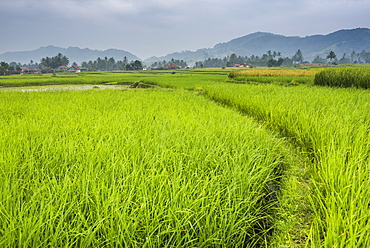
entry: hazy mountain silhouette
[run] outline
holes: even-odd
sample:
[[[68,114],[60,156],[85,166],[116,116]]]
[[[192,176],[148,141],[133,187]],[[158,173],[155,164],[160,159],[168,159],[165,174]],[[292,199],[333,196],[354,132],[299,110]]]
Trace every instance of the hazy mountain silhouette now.
[[[129,61],[139,59],[138,57],[126,51],[115,49],[109,49],[104,51],[96,50],[92,50],[87,48],[83,49],[77,47],[73,47],[63,48],[50,45],[51,46],[41,47],[37,50],[20,52],[7,52],[0,55],[0,61],[12,62],[29,63],[31,59],[35,62],[39,63],[42,58],[47,57],[51,57],[56,56],[59,52],[69,58],[70,64],[74,63],[72,62],[80,63],[84,61],[88,62],[90,60],[94,61],[99,57],[103,60],[105,57],[110,58],[112,57],[116,60],[123,60],[125,55]]]
[[[349,54],[353,52],[370,51],[370,29],[366,28],[355,28],[357,29],[341,30],[325,35],[315,35],[303,37],[293,36],[286,36],[263,32],[258,32],[234,39],[228,42],[216,44],[213,48],[205,48],[194,51],[185,51],[172,53],[161,57],[152,57],[145,60],[148,64],[152,62],[175,59],[184,60],[190,64],[199,61],[205,60],[209,58],[222,58],[233,53],[241,56],[262,55],[269,50],[281,53],[282,57],[290,57],[294,55],[299,48],[302,51],[304,60],[311,61],[317,56],[325,58],[330,51],[334,51],[339,59],[345,53]],[[33,51],[17,52],[7,52],[0,55],[0,61],[28,63],[32,60],[39,63],[42,57],[52,57],[60,53],[68,57],[71,63],[75,62],[80,63],[84,61],[95,60],[99,57],[103,59],[112,57],[116,60],[122,60],[126,56],[129,61],[139,59],[138,57],[126,51],[115,49],[109,49],[104,51],[92,50],[87,48],[83,49],[76,47],[63,48],[54,46],[46,46]]]
[[[211,48],[198,50],[193,52],[189,51],[172,53],[162,57],[150,57],[147,62],[169,60],[172,58],[177,59],[182,59],[188,62],[193,62],[203,60],[210,58],[222,58],[233,53],[242,56],[247,56],[256,55],[261,56],[269,50],[279,52],[285,57],[290,57],[294,55],[299,48],[302,52],[305,60],[312,61],[317,55],[324,58],[330,51],[334,51],[339,58],[345,53],[349,54],[353,51],[360,52],[363,50],[370,51],[370,29],[366,28],[359,28],[348,30],[341,30],[325,35],[317,35],[302,37],[294,36],[292,37],[262,32],[253,33],[224,43],[220,43]]]

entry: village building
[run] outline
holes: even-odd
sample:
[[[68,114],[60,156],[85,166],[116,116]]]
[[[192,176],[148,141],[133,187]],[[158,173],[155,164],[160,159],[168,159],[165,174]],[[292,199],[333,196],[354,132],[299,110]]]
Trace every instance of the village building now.
[[[68,71],[69,72],[73,72],[77,73],[81,72],[81,69],[76,66],[73,66],[69,68]]]
[[[37,74],[41,73],[41,69],[40,69],[36,67],[21,67],[21,74]]]
[[[173,63],[169,65],[168,64],[167,69],[173,70],[174,69],[181,69],[181,66],[177,65]]]
[[[245,63],[236,63],[235,62],[234,67],[245,67],[248,65]]]
[[[60,66],[58,67],[59,71],[67,71],[71,68],[64,66]]]

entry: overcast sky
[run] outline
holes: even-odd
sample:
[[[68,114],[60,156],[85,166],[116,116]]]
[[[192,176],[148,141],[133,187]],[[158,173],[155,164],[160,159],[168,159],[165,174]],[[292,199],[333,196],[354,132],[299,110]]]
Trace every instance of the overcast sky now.
[[[233,0],[11,0],[0,0],[0,54],[9,51],[25,51],[34,50],[42,46],[53,45],[66,48],[70,46],[102,50],[113,48],[129,51],[143,59],[153,56],[161,56],[172,52],[212,47],[216,44],[259,31],[291,36],[304,36],[316,34],[327,34],[342,29],[350,29],[360,27],[370,27],[370,0]]]

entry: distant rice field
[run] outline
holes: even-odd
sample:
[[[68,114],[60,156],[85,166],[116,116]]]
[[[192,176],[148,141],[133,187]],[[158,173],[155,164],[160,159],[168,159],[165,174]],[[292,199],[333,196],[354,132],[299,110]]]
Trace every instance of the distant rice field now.
[[[233,71],[228,74],[229,78],[244,77],[251,77],[249,76],[256,77],[312,77],[316,75],[321,69],[304,69],[280,70],[276,70],[268,69],[270,70],[259,69],[257,70],[251,69],[249,70],[237,70]]]

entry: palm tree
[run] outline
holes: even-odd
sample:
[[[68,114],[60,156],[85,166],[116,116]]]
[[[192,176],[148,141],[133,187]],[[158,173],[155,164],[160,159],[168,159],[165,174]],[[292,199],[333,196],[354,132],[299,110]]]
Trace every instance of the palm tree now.
[[[330,60],[331,63],[333,59],[336,59],[336,54],[332,51],[330,51],[330,52],[327,56],[326,58]]]

